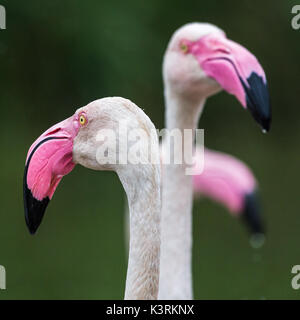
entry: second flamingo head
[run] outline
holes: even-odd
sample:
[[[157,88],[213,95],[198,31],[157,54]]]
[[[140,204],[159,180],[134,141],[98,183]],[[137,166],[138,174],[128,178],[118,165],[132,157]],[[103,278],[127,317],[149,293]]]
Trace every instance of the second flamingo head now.
[[[271,111],[270,102],[266,77],[264,71],[255,56],[244,47],[237,43],[228,39],[223,31],[216,26],[206,23],[192,23],[184,26],[177,30],[172,37],[167,48],[164,59],[163,71],[166,88],[172,90],[172,92],[187,99],[191,99],[196,101],[200,98],[206,98],[218,92],[222,89],[235,96],[244,108],[248,109],[264,131],[269,131],[271,120]]]

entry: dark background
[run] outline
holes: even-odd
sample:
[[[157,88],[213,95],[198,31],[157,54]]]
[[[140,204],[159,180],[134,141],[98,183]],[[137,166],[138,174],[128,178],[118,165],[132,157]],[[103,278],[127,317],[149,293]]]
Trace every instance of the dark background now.
[[[22,192],[22,179],[26,154],[30,145],[45,129],[73,114],[76,109],[98,98],[117,95],[129,98],[145,110],[158,128],[163,128],[164,109],[161,67],[163,54],[170,37],[177,28],[188,22],[198,21],[214,23],[226,31],[228,37],[244,45],[258,57],[266,72],[269,83],[273,109],[273,122],[270,134],[264,136],[248,113],[244,111],[235,98],[223,92],[209,99],[199,126],[205,129],[205,140],[208,147],[230,153],[242,159],[253,169],[260,185],[268,231],[266,244],[261,250],[250,248],[248,235],[240,221],[231,217],[224,208],[208,200],[196,201],[194,209],[194,231],[193,266],[195,299],[299,299],[300,292],[291,288],[291,266],[300,264],[299,161],[299,96],[300,32],[291,28],[291,8],[298,1],[218,1],[214,0],[180,1],[176,0],[126,1],[58,1],[1,1],[7,12],[7,30],[0,30],[1,177],[0,192],[1,201],[0,222],[0,264],[5,266],[7,271],[7,291],[0,291],[0,299],[118,299],[123,297],[127,263],[127,256],[124,243],[124,193],[116,175],[108,172],[95,172],[79,166],[61,183],[49,207],[43,223],[35,236],[29,235],[24,220]]]

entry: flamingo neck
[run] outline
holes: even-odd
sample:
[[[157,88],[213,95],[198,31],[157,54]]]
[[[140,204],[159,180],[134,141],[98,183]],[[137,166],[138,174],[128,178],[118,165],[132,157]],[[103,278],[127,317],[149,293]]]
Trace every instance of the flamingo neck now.
[[[185,172],[186,164],[178,165],[172,163],[163,166],[162,173],[163,171],[162,208],[161,237],[162,238],[161,255],[159,299],[193,299],[192,278],[192,204],[193,200],[192,177]],[[184,129],[191,129],[195,132],[199,118],[205,102],[205,98],[195,99],[189,99],[176,95],[170,88],[166,87],[165,93],[166,107],[166,125],[167,129],[172,129],[179,128],[183,135]],[[182,140],[182,148],[184,148],[184,140]],[[171,159],[173,158],[171,147]]]
[[[130,215],[130,235],[129,254],[125,294],[125,299],[133,299],[146,300],[157,299],[158,294],[159,278],[160,242],[160,219],[161,205],[160,182],[160,169],[159,165],[136,165],[131,171],[129,166],[117,172],[127,195]]]

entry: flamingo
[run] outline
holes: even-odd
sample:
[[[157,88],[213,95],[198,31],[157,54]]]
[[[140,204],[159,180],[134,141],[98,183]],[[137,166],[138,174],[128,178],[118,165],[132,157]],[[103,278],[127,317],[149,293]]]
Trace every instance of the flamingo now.
[[[223,205],[235,217],[242,217],[252,235],[249,242],[254,246],[258,246],[262,244],[264,239],[264,227],[262,222],[260,205],[258,195],[258,184],[254,175],[248,166],[240,160],[230,155],[217,151],[215,151],[205,148],[205,159],[203,171],[201,174],[193,176],[193,185],[194,195],[196,198],[207,197]],[[199,157],[196,150],[195,161],[195,166],[198,166]]]
[[[193,195],[197,200],[205,197],[224,206],[233,217],[242,219],[245,223],[251,234],[250,241],[251,246],[255,248],[261,247],[264,242],[264,227],[262,219],[262,215],[259,196],[258,183],[251,169],[243,162],[239,159],[231,155],[218,151],[205,148],[205,160],[202,174],[195,174],[192,176],[193,182]],[[129,226],[129,213],[127,203],[125,205],[125,237],[126,249],[128,252]],[[199,160],[201,159],[200,151],[196,149],[194,166],[198,169],[201,164]]]
[[[24,175],[24,205],[26,222],[31,234],[36,232],[42,220],[47,206],[63,176],[71,172],[76,163],[94,170],[112,170],[117,173],[128,197],[130,216],[130,244],[125,293],[125,299],[157,299],[158,291],[160,250],[160,220],[161,204],[160,181],[159,149],[157,135],[150,141],[150,134],[155,128],[151,121],[142,110],[129,100],[117,97],[96,100],[77,110],[73,116],[53,126],[45,132],[33,143],[28,152]],[[107,162],[97,152],[103,143],[98,134],[99,130],[105,129],[117,130],[118,121],[126,121],[128,130],[143,129],[146,134],[141,137],[140,146],[145,146],[139,149],[142,158],[147,160],[148,150],[146,146],[151,146],[151,156],[154,162],[143,164],[124,164]],[[114,144],[110,141],[107,146],[109,151],[114,153]],[[117,154],[120,158],[127,150],[120,147]],[[117,144],[122,144],[121,137],[117,139]],[[112,153],[112,157],[117,155]]]
[[[178,29],[171,38],[164,56],[163,69],[164,90],[166,111],[166,129],[196,129],[199,118],[207,98],[223,89],[236,97],[243,107],[249,111],[265,132],[270,129],[271,113],[266,77],[264,71],[254,55],[242,46],[228,39],[224,31],[216,26],[206,23],[190,23]],[[193,183],[192,177],[185,174],[186,165],[169,164],[163,166],[162,175],[163,173],[161,232],[161,250],[159,299],[193,299],[191,262],[192,242],[192,217]],[[174,158],[174,151],[171,147],[171,159]],[[191,159],[187,158],[185,162],[190,163]],[[184,147],[184,141],[182,141],[182,150]]]
[[[193,195],[196,200],[201,199],[205,197],[224,206],[233,217],[242,219],[245,223],[251,235],[250,240],[251,247],[257,248],[262,246],[264,242],[264,228],[260,203],[258,186],[258,182],[250,168],[241,160],[231,155],[218,151],[205,148],[205,160],[202,174],[195,174],[192,176],[193,182]],[[126,248],[128,251],[129,227],[129,216],[128,207],[126,203],[125,210],[125,222]],[[199,159],[201,159],[200,151],[196,149],[195,160],[195,168],[201,165]]]

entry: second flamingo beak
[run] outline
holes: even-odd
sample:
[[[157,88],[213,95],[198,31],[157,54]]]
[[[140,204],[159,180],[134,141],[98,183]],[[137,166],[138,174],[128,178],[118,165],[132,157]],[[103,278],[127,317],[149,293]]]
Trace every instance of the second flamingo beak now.
[[[78,130],[73,118],[73,116],[52,127],[40,136],[32,145],[29,149],[25,166],[23,186],[24,198],[24,205],[26,224],[31,234],[35,233],[41,222],[48,204],[52,197],[57,187],[63,176],[67,174],[73,169],[75,165],[72,160],[73,142]]]
[[[255,190],[245,195],[244,196],[244,206],[242,214],[242,216],[244,220],[252,235],[263,234],[265,233],[264,223],[262,217],[260,198],[257,190]]]
[[[235,95],[242,105],[249,110],[254,118],[260,125],[264,131],[269,131],[271,120],[271,110],[267,82],[265,74],[261,66],[254,55],[242,46],[228,39],[222,34],[203,36],[199,41],[187,43],[188,51],[195,56],[204,72],[210,77],[216,80],[224,90],[231,94]]]

